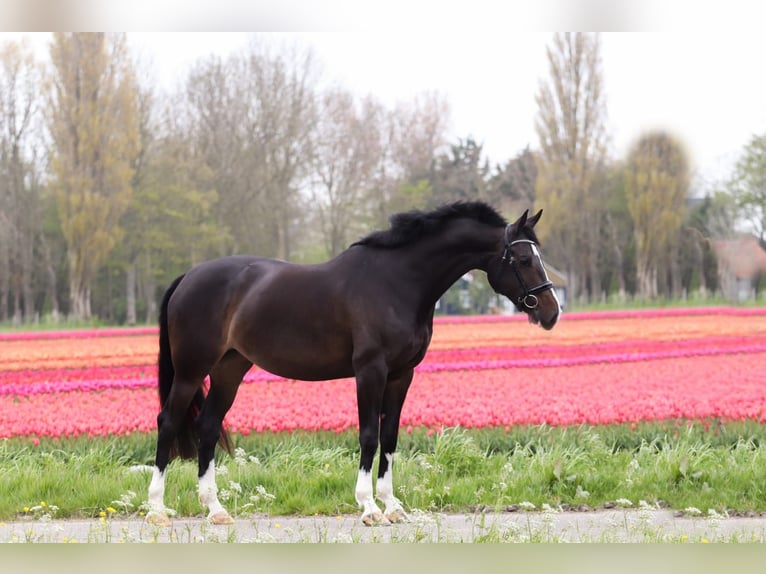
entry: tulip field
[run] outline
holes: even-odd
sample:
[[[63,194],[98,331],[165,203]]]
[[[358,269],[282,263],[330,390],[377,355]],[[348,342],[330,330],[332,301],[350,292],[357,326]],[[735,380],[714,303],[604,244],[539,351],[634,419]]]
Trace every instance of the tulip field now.
[[[766,410],[766,308],[717,308],[565,313],[554,330],[546,332],[515,316],[437,318],[430,351],[418,369],[402,414],[402,431],[460,426],[467,428],[509,428],[522,425],[604,425],[678,419],[708,419],[764,421]],[[156,387],[157,332],[155,328],[112,329],[0,333],[0,438],[85,437],[153,433],[159,406]],[[244,435],[268,431],[345,431],[357,428],[355,386],[351,379],[316,382],[286,380],[253,367],[247,375],[225,423],[230,431]]]

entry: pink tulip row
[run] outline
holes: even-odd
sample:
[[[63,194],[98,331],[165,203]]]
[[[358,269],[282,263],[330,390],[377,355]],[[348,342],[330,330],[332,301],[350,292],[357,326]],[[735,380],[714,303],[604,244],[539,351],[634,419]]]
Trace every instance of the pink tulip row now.
[[[727,354],[746,354],[766,352],[766,335],[749,337],[708,337],[700,339],[676,341],[671,344],[663,342],[636,340],[591,345],[530,347],[522,350],[505,347],[492,347],[468,349],[435,350],[430,352],[422,364],[416,369],[418,373],[436,373],[452,371],[477,371],[490,369],[537,368],[561,367],[602,363],[624,363],[684,357],[703,357]],[[32,370],[9,372],[0,381],[0,395],[25,396],[43,393],[90,392],[112,389],[131,389],[156,388],[156,368],[152,366],[92,367],[84,369]],[[271,382],[284,379],[255,367],[245,377],[245,383]]]

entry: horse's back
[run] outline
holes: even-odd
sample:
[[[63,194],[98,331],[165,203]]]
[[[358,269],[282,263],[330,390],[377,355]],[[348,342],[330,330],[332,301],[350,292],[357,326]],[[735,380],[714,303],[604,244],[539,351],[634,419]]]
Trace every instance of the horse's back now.
[[[198,314],[193,311],[210,313],[215,309],[226,305],[244,271],[254,266],[268,265],[269,260],[252,256],[229,256],[203,262],[195,266],[187,272],[171,298],[169,302],[169,313],[173,316],[188,316]]]

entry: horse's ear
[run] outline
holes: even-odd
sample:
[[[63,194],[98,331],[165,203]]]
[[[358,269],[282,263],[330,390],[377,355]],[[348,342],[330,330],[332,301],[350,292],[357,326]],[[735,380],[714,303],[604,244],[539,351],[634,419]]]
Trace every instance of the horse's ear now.
[[[525,210],[525,211],[522,215],[517,221],[513,223],[513,226],[517,231],[522,229],[527,223],[528,214],[528,210]]]
[[[534,228],[541,216],[543,211],[544,210],[540,209],[537,214],[535,214],[532,218],[527,221],[527,226],[530,228]]]

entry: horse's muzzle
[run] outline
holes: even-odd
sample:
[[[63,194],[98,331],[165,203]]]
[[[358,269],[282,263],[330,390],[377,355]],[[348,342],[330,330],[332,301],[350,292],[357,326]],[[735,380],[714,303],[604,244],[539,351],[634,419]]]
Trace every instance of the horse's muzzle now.
[[[527,310],[528,318],[530,323],[535,324],[546,330],[551,330],[556,324],[560,315],[561,309],[557,299],[554,294],[553,300],[549,302],[547,296],[545,302],[538,305],[535,308]]]

